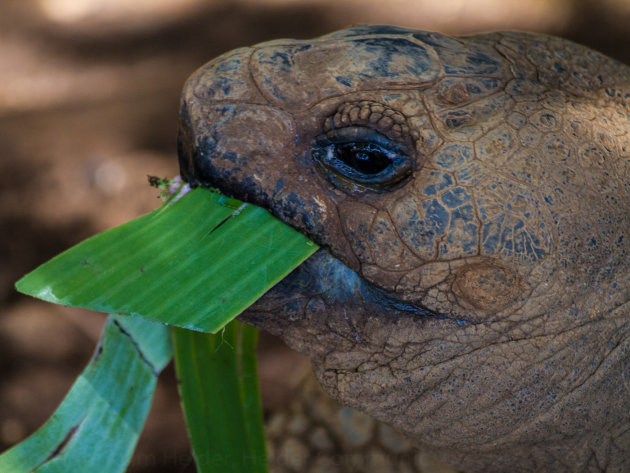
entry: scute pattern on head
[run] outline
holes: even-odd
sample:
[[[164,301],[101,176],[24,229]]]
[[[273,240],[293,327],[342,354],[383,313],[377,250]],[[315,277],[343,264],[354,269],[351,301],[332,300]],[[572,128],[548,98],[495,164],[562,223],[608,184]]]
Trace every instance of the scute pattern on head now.
[[[290,345],[311,357],[323,386],[336,398],[396,427],[468,471],[624,471],[630,456],[630,352],[630,69],[598,53],[560,39],[538,35],[505,32],[461,38],[388,26],[366,26],[347,29],[310,41],[280,40],[229,53],[200,68],[188,81],[182,99],[180,158],[182,174],[190,183],[216,187],[231,195],[262,206],[325,248],[253,306],[242,318],[282,336]]]

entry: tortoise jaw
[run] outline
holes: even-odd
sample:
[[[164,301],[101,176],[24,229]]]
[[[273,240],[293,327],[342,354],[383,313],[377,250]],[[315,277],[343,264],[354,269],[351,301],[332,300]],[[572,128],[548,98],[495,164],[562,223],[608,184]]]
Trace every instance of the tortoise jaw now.
[[[432,319],[452,319],[448,314],[438,314],[416,304],[399,300],[386,291],[371,284],[325,249],[321,248],[251,306],[244,314],[244,319],[263,329],[275,332],[274,328],[277,324],[290,323],[308,317],[314,305],[322,305],[330,313],[340,309],[347,315],[353,312],[379,316],[386,315],[394,320],[398,316],[406,315],[415,317],[419,320]],[[460,325],[466,325],[464,321],[455,320]]]

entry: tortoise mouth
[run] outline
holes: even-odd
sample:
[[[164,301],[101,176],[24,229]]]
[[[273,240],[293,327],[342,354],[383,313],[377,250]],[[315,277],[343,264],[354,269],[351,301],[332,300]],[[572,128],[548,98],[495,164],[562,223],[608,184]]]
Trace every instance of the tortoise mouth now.
[[[351,307],[367,307],[372,314],[408,315],[421,319],[454,319],[451,315],[434,312],[414,302],[401,300],[398,296],[365,279],[340,259],[333,255],[318,238],[318,232],[323,230],[321,222],[304,211],[303,205],[298,205],[302,215],[294,215],[296,211],[278,207],[274,213],[273,205],[282,206],[282,202],[276,202],[255,182],[248,177],[239,183],[236,176],[227,169],[220,168],[209,158],[213,149],[204,142],[194,145],[190,134],[191,126],[187,119],[187,113],[183,113],[178,140],[178,152],[180,163],[180,171],[183,179],[193,187],[200,185],[217,189],[224,194],[250,204],[260,206],[281,220],[317,243],[321,248],[276,286],[253,305],[262,310],[270,306],[266,301],[271,301],[280,313],[285,312],[289,319],[295,315],[298,299],[307,301],[314,298],[321,298],[326,305],[339,305]],[[302,230],[291,224],[292,220],[302,224]],[[205,168],[198,168],[199,163],[204,163]],[[288,302],[284,303],[280,300],[284,297]],[[200,159],[200,155],[204,155],[206,159]],[[461,325],[467,323],[456,320]]]
[[[295,301],[299,299],[308,300],[320,297],[327,306],[340,305],[349,307],[370,307],[369,312],[376,314],[387,312],[392,315],[410,315],[422,319],[452,319],[460,325],[467,325],[467,321],[455,319],[452,315],[434,312],[416,303],[402,300],[394,294],[365,279],[317,241],[317,235],[306,235],[320,245],[319,249],[253,305],[254,308],[264,312],[270,310],[269,300],[274,307],[273,312],[285,312],[289,319],[295,317],[296,307],[300,306]],[[193,183],[217,189],[225,194],[252,205],[257,205],[272,213],[265,199],[252,198],[251,194],[231,181],[220,179],[213,179],[208,182],[196,182],[193,178]],[[288,223],[282,222],[293,227],[297,231],[301,231]],[[286,303],[282,303],[282,298],[286,299]]]
[[[391,315],[412,315],[421,319],[453,319],[450,315],[437,313],[413,303],[399,300],[397,297],[367,281],[324,248],[320,248],[276,286],[269,291],[278,304],[280,297],[285,297],[289,306],[297,299],[302,298],[309,301],[315,298],[319,298],[328,306],[369,309],[368,312],[375,314],[386,312]],[[259,309],[265,303],[264,296],[260,300]],[[467,323],[457,319],[459,326]]]

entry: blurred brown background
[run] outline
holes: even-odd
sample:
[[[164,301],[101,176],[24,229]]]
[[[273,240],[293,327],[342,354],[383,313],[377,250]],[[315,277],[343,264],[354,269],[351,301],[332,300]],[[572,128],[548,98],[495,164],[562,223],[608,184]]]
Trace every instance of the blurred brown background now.
[[[204,62],[228,50],[279,37],[309,38],[356,23],[387,23],[457,34],[503,29],[515,29],[550,33],[579,41],[630,64],[630,1],[624,0],[232,0],[4,0],[0,8],[0,262],[0,451],[35,430],[52,412],[90,356],[104,320],[103,315],[44,304],[15,293],[13,282],[38,264],[89,235],[124,222],[158,206],[157,192],[147,186],[146,175],[173,176],[178,173],[175,146],[177,111],[180,90],[188,74]],[[173,371],[170,367],[163,376],[147,426],[132,465],[132,472],[194,472],[177,398]],[[261,341],[261,375],[266,408],[282,405],[291,397],[294,384],[307,362],[267,336]]]

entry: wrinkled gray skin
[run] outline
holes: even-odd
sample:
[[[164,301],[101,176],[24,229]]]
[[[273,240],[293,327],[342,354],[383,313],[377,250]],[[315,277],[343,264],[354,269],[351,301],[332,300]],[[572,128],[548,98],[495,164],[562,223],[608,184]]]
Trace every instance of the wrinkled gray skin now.
[[[399,429],[452,464],[469,472],[630,471],[630,120],[630,69],[589,49],[552,37],[506,32],[459,38],[395,27],[355,27],[310,41],[280,40],[230,52],[201,67],[186,83],[181,104],[180,161],[182,174],[191,184],[217,187],[227,194],[262,206],[319,244],[323,248],[246,312],[242,319],[282,337],[290,346],[310,357],[321,384],[333,397]],[[356,171],[332,158],[357,144],[364,151],[375,142],[403,164]]]

